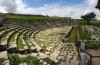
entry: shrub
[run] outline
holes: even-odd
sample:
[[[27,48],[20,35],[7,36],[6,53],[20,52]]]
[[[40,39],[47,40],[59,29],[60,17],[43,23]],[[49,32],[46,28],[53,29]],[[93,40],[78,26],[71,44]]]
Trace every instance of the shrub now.
[[[10,65],[18,65],[20,63],[20,59],[18,55],[19,54],[12,53],[14,54],[9,55]]]
[[[100,49],[100,44],[96,44],[90,43],[92,44],[86,44],[86,49]]]
[[[45,58],[44,61],[46,61],[48,64],[53,65],[58,65],[60,63],[57,63],[52,60],[48,58]]]
[[[4,62],[5,59],[4,58],[0,58],[0,65],[4,65],[1,63]]]

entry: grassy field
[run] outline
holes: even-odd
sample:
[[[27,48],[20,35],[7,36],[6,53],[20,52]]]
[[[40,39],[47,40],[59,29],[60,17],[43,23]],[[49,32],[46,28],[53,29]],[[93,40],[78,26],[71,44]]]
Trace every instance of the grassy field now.
[[[87,25],[87,21],[80,19],[78,20],[74,20],[78,22],[76,23],[79,25]],[[95,20],[97,21],[92,21],[91,20],[90,25],[100,26],[100,20]]]
[[[21,15],[13,14],[15,15],[9,14],[8,15],[7,13],[6,18],[11,18],[24,19],[37,19],[35,20],[42,19],[47,19],[47,17],[46,16],[38,15]]]

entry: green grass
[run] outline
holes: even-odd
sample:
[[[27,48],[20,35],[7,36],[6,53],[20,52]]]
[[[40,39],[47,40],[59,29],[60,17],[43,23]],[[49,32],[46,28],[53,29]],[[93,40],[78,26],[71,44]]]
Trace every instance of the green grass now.
[[[98,20],[99,21],[92,22],[92,25],[97,26],[99,26],[100,28],[100,21]]]
[[[11,42],[14,42],[15,40],[16,35],[17,36],[19,30],[22,30],[20,29],[17,30],[13,32],[15,33],[12,33],[9,37],[7,41],[8,47],[10,46]]]
[[[73,29],[70,34],[69,36],[69,40],[67,41],[71,42],[75,42],[77,37],[77,28],[73,28]]]
[[[18,47],[18,49],[24,49],[23,40],[22,42],[22,37],[25,31],[25,29],[23,32],[19,34],[18,39],[18,43],[17,41]]]
[[[2,61],[3,62],[6,60],[4,58],[0,58],[0,65],[3,65]]]
[[[10,15],[6,15],[6,18],[10,18],[23,19],[48,19],[44,16],[36,15],[15,15],[17,14],[12,15],[8,14]]]
[[[85,40],[90,40],[91,39],[91,35],[86,29],[85,27],[84,31],[83,33],[82,27],[79,27],[79,29],[80,39]]]
[[[87,21],[81,20],[77,20],[78,25],[87,25]]]
[[[100,26],[100,20],[95,20],[97,21],[92,21],[91,20],[90,25]],[[87,21],[83,20],[79,19],[81,20],[76,20],[79,25],[87,25]]]
[[[51,65],[58,65],[60,63],[57,63],[52,60],[48,58],[45,58],[44,61]]]
[[[28,59],[26,61],[28,65],[39,65],[39,60],[35,57],[28,56],[26,59]]]
[[[17,31],[16,33],[14,33],[10,40],[10,42],[13,42],[14,41],[16,36],[18,33]]]
[[[5,39],[6,41],[6,37],[12,32],[10,31],[8,32],[3,36],[0,38],[0,43],[2,43]]]
[[[10,65],[18,65],[23,62],[26,62],[27,64],[28,65],[43,65],[43,63],[39,63],[39,60],[35,57],[28,56],[28,57],[21,58],[17,55],[19,54],[12,53],[14,54],[9,54]]]
[[[85,48],[86,46],[86,49],[100,49],[100,44],[96,44],[90,43],[91,44],[86,44]]]
[[[26,44],[29,48],[30,49],[29,41],[28,36],[29,38],[28,34],[31,33],[29,31],[25,33],[23,37],[24,40]]]
[[[18,49],[24,49],[24,46],[22,42],[22,33],[18,38]]]

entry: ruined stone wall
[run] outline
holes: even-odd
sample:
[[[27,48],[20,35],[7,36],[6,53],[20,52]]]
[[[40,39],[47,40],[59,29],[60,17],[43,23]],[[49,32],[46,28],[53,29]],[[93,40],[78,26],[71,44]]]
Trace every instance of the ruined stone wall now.
[[[5,18],[3,13],[0,13],[0,22]]]

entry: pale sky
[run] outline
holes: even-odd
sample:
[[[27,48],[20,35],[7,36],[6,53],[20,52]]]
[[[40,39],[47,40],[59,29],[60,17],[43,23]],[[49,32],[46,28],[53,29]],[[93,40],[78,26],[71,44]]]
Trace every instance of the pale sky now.
[[[81,16],[82,15],[83,15],[89,12],[95,12],[97,16],[97,19],[100,19],[100,14],[99,10],[95,9],[96,3],[97,5],[97,0],[0,0],[0,12],[6,13],[9,12],[17,13],[26,14],[39,14],[53,16],[69,17],[76,18],[80,18]]]

